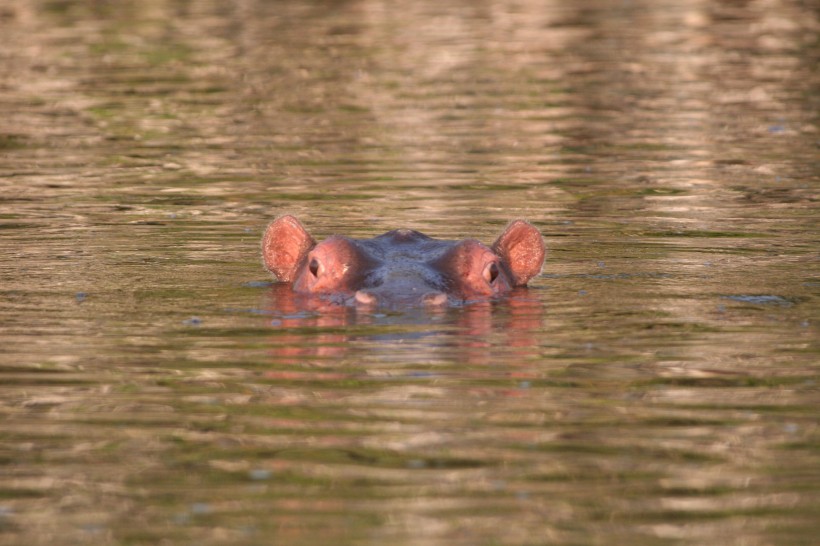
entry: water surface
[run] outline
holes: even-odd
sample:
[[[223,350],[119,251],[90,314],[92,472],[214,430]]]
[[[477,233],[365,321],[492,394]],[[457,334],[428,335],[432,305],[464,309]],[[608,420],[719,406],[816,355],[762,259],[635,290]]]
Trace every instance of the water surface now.
[[[811,544],[816,541],[820,500],[818,433],[818,188],[820,21],[812,2],[486,1],[151,1],[9,0],[0,14],[0,544],[509,544]],[[401,226],[443,238],[475,237],[490,244],[511,218],[526,218],[542,230],[549,250],[544,274],[508,299],[441,310],[368,311],[301,304],[262,270],[258,243],[266,223],[282,213],[296,214],[319,240],[334,233],[367,238]]]

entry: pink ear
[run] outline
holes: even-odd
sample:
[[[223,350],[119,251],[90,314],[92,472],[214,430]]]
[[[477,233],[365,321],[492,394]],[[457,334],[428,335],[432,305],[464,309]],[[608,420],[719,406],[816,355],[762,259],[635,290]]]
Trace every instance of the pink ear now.
[[[540,233],[535,227],[523,220],[515,220],[509,224],[493,245],[492,250],[501,257],[503,261],[513,275],[513,281],[516,286],[523,286],[533,277],[540,273],[545,259],[546,249]]]
[[[297,269],[307,254],[316,244],[314,240],[296,218],[290,215],[284,215],[271,223],[266,229],[262,242],[262,256],[265,267],[281,281],[286,282],[293,281]]]

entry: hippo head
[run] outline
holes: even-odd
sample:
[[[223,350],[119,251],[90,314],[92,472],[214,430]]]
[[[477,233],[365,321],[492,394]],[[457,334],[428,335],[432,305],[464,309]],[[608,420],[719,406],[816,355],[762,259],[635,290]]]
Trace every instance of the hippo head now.
[[[523,286],[541,271],[546,251],[541,235],[535,227],[522,220],[513,220],[490,248],[472,238],[459,241],[437,240],[417,231],[398,229],[370,239],[355,239],[336,235],[317,243],[294,216],[285,215],[272,222],[266,229],[262,243],[262,253],[265,267],[281,281],[291,283],[294,292],[327,297],[335,301],[365,305],[435,305],[487,299],[507,293],[515,287]]]

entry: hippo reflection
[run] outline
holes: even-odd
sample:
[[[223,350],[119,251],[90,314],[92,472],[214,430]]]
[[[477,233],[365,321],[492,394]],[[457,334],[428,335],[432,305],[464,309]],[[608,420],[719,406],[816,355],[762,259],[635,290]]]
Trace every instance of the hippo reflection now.
[[[291,283],[295,293],[325,296],[335,302],[372,306],[441,305],[466,301],[486,300],[507,293],[515,287],[523,286],[541,271],[546,251],[541,235],[535,227],[522,220],[512,221],[490,248],[473,239],[455,241],[434,239],[417,231],[398,229],[370,239],[355,239],[335,235],[318,244],[294,216],[285,215],[272,222],[265,231],[262,243],[263,260],[266,268],[281,281]]]
[[[394,376],[436,373],[434,363],[458,362],[460,366],[484,366],[506,363],[505,372],[518,379],[532,379],[526,370],[539,357],[542,339],[544,307],[540,299],[528,293],[526,288],[513,289],[505,298],[478,302],[454,308],[448,306],[403,308],[397,313],[380,313],[362,312],[354,306],[339,305],[322,297],[305,296],[294,292],[289,284],[277,283],[264,293],[262,320],[273,333],[270,339],[269,353],[274,365],[264,373],[267,378],[281,379],[318,378],[329,379],[365,376],[372,377],[370,370],[401,359],[408,367],[401,370],[391,368],[389,373]],[[469,373],[485,374],[479,368]]]

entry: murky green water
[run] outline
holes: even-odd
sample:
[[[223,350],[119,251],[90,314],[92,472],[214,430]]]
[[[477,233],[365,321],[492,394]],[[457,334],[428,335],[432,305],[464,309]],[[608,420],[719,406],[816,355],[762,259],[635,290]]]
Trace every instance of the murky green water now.
[[[8,0],[0,3],[0,544],[336,544],[377,545],[705,544],[814,544],[820,531],[819,319],[820,20],[815,2],[795,0],[721,2],[619,1],[135,1]],[[549,252],[544,274],[507,301],[430,311],[379,313],[299,308],[262,270],[257,243],[267,222],[283,212],[295,214],[320,238],[336,232],[364,238],[401,226],[446,238],[472,236],[490,242],[510,218],[527,218],[543,231]]]

